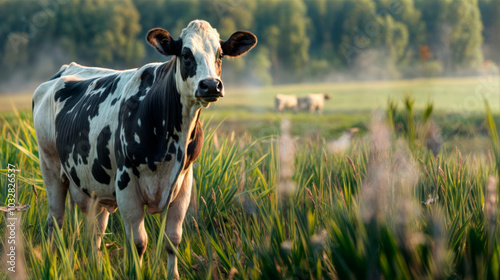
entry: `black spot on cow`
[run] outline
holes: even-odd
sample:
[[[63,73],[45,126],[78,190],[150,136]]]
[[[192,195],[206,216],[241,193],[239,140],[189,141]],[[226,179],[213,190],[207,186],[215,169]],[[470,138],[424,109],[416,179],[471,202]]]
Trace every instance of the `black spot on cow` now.
[[[175,143],[176,142],[172,141],[169,147],[168,154],[176,154],[176,148]]]
[[[98,135],[96,148],[97,150],[97,158],[95,158],[92,167],[92,174],[95,180],[100,183],[105,184],[110,184],[111,178],[104,168],[111,169],[110,150],[109,152],[108,144],[111,138],[111,131],[109,126],[102,129],[99,135]]]
[[[116,192],[114,190],[112,194],[114,198],[115,196],[116,198]]]
[[[86,195],[90,197],[91,196],[89,191],[85,188],[82,188],[82,190]]]
[[[70,175],[73,181],[76,185],[78,187],[80,187],[80,180],[78,176],[77,175],[75,167],[72,167],[70,173]]]
[[[111,134],[110,126],[105,126],[107,127],[103,128],[98,136],[97,141],[97,156],[102,166],[108,169],[111,169],[110,151],[109,150],[108,145],[111,138]]]
[[[120,176],[120,180],[118,182],[118,186],[120,190],[121,190],[125,189],[128,185],[130,181],[130,177],[128,173],[126,172],[125,172]]]
[[[116,94],[116,86],[120,79],[118,74],[97,78],[75,81],[66,81],[65,86],[55,93],[55,101],[64,104],[56,117],[55,125],[56,131],[56,145],[60,159],[63,164],[67,162],[72,152],[74,162],[79,162],[80,157],[83,164],[88,164],[88,159],[89,151],[91,146],[89,137],[90,127],[90,120],[98,115],[100,106],[112,93]]]
[[[172,155],[168,153],[167,153],[165,157],[165,161],[167,161],[167,162],[172,160]]]
[[[95,180],[100,183],[105,184],[109,184],[111,180],[111,178],[107,172],[105,171],[103,167],[100,163],[98,159],[95,159],[93,164],[92,167],[92,174]]]
[[[185,47],[182,50],[180,60],[181,58],[180,65],[180,70],[181,76],[184,81],[188,78],[193,77],[196,75],[197,67],[196,59],[195,59],[193,54],[191,50],[189,48]]]
[[[201,152],[203,144],[204,136],[203,130],[199,121],[197,121],[196,126],[192,133],[190,137],[190,141],[188,145],[186,156],[186,160],[184,168],[185,169],[187,168],[194,162]]]
[[[141,94],[145,94],[146,93],[146,89],[152,85],[154,81],[155,73],[155,68],[153,67],[149,67],[145,69],[141,75],[141,83],[139,87],[139,92],[141,92]]]

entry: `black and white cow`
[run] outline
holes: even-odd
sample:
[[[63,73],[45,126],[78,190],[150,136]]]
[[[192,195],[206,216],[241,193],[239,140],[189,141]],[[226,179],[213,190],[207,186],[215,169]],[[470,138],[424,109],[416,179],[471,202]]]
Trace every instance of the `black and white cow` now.
[[[55,220],[61,228],[63,221],[66,195],[69,189],[72,198],[82,211],[88,211],[91,196],[98,200],[98,225],[102,236],[106,227],[109,214],[120,208],[127,236],[133,233],[134,242],[141,257],[147,247],[147,234],[144,227],[144,205],[150,214],[159,213],[168,208],[166,234],[176,248],[181,240],[183,222],[190,199],[193,177],[192,164],[202,149],[203,133],[199,120],[200,110],[225,95],[221,78],[221,64],[223,56],[236,57],[248,52],[258,40],[251,32],[237,31],[226,41],[220,40],[218,32],[205,21],[195,19],[183,30],[178,40],[174,40],[166,30],[158,28],[149,31],[146,40],[162,54],[174,57],[165,63],[150,63],[138,69],[122,71],[81,66],[75,63],[63,66],[54,77],[37,88],[33,97],[33,115],[39,150],[40,165],[49,201],[48,228],[51,237]],[[171,247],[167,241],[169,271],[178,279],[177,261]],[[100,235],[97,242],[100,247],[101,239]]]

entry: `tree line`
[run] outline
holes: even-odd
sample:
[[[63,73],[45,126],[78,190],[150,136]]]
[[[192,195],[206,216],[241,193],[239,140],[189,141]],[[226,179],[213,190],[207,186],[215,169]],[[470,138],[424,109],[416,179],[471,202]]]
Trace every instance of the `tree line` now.
[[[387,79],[450,75],[471,75],[486,71],[495,72],[500,61],[500,0],[243,0],[32,0],[0,0],[0,81],[6,82],[20,76],[24,79],[42,79],[59,68],[61,64],[73,61],[86,65],[119,68],[138,67],[147,62],[166,60],[148,46],[144,38],[149,28],[164,27],[176,38],[192,19],[205,19],[218,29],[222,39],[228,38],[233,32],[240,29],[252,31],[260,39],[257,48],[241,60],[226,60],[223,73],[225,80],[261,85],[302,81],[317,81],[349,79]]]

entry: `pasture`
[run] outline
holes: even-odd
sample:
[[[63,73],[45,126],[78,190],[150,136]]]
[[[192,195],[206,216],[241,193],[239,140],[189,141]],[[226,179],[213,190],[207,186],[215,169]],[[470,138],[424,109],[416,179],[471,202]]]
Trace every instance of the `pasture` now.
[[[458,279],[471,278],[496,279],[500,277],[499,187],[500,145],[496,129],[500,123],[499,78],[451,78],[385,82],[286,85],[263,88],[236,88],[228,85],[224,99],[202,112],[205,134],[203,150],[194,167],[195,184],[191,205],[184,224],[184,233],[178,251],[180,279],[364,279],[368,278],[403,279],[415,278]],[[119,212],[111,215],[101,251],[96,251],[93,240],[97,232],[95,222],[67,202],[63,230],[57,230],[54,238],[55,250],[47,240],[47,202],[38,162],[38,153],[31,115],[31,92],[17,97],[12,102],[19,111],[11,109],[11,96],[0,96],[0,163],[1,179],[0,206],[6,206],[8,195],[7,165],[14,164],[17,168],[17,202],[32,207],[17,214],[20,225],[15,233],[17,245],[24,247],[24,254],[16,256],[18,272],[32,279],[161,279],[167,274],[166,250],[163,243],[162,216],[145,215],[149,244],[141,267],[134,247],[128,247]],[[310,92],[329,92],[332,96],[322,115],[273,113],[273,98],[276,93],[304,95]],[[327,144],[351,127],[361,128],[345,153],[333,153]],[[437,125],[445,144],[435,157],[426,147],[426,132],[431,121]],[[8,241],[7,214],[0,217],[0,245],[2,249],[0,279],[8,277],[6,258]],[[484,97],[492,112],[486,115]],[[434,110],[426,116],[428,104],[432,104]],[[373,109],[381,109],[381,114],[372,114]],[[290,120],[289,130],[284,120]]]

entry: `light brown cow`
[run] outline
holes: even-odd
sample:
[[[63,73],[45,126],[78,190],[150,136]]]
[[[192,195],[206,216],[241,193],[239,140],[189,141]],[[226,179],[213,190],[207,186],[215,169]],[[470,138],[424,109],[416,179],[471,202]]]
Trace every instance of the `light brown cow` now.
[[[321,93],[322,94],[309,94],[303,97],[298,98],[298,109],[302,111],[307,111],[311,113],[315,112],[320,113],[323,111],[324,104],[325,100],[329,100],[331,98],[329,94],[325,94]]]
[[[275,110],[279,112],[283,112],[286,109],[291,109],[295,111],[297,111],[297,97],[294,95],[289,95],[277,94],[275,97]]]

